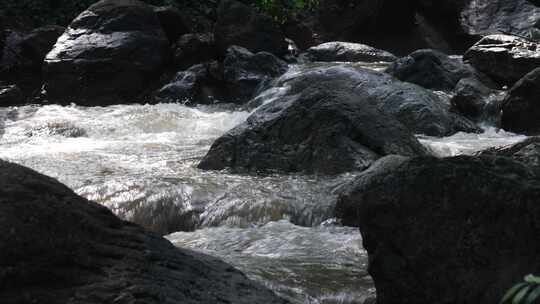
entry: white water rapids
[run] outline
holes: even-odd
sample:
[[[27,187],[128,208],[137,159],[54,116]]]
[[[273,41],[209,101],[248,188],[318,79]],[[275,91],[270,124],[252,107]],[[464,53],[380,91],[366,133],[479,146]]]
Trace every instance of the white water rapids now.
[[[247,118],[250,113],[220,106],[188,107],[178,104],[159,104],[155,105],[123,105],[93,108],[55,105],[0,108],[0,158],[18,163],[58,179],[82,195],[107,206],[120,216],[162,233],[177,246],[186,247],[220,257],[295,303],[360,303],[375,292],[367,271],[367,255],[361,246],[361,238],[357,229],[337,226],[332,219],[337,188],[354,178],[353,174],[325,178],[296,175],[273,175],[269,176],[235,175],[224,172],[204,172],[195,167],[216,138]],[[422,142],[440,156],[470,154],[489,147],[509,145],[524,139],[524,137],[487,127],[483,134],[459,134],[444,138],[419,137]]]

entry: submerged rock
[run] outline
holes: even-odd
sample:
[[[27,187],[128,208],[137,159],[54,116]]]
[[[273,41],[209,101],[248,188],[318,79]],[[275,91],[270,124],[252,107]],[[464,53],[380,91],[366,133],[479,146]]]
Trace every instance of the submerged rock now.
[[[0,237],[0,260],[2,264],[0,295],[3,303],[187,303],[193,304],[206,303],[287,303],[268,290],[250,281],[241,273],[229,265],[214,258],[190,251],[176,248],[166,240],[133,224],[120,220],[104,207],[81,197],[57,181],[21,166],[0,160],[0,228],[5,232]]]
[[[426,88],[435,90],[452,91],[460,80],[466,78],[476,78],[493,87],[494,85],[488,78],[477,71],[469,65],[464,63],[460,57],[452,57],[438,51],[429,49],[416,51],[405,57],[399,59],[392,63],[385,71],[403,81],[414,83]]]
[[[527,274],[540,271],[540,244],[538,237],[540,230],[540,176],[522,163],[503,157],[460,157],[441,159],[424,157],[384,161],[358,178],[338,200],[337,214],[345,224],[359,226],[363,239],[363,243],[369,255],[369,271],[375,282],[378,303],[498,303],[506,291]]]
[[[509,35],[490,35],[485,37],[468,50],[464,56],[464,60],[472,65],[477,69],[504,85],[512,85],[526,74],[536,68],[540,67],[540,43]]]
[[[397,59],[393,54],[367,45],[355,43],[341,42],[328,42],[309,48],[307,51],[308,58],[313,61],[332,62],[368,62],[389,61],[393,61]]]
[[[372,96],[350,90],[356,80],[350,76],[367,73],[367,77],[379,77],[383,74],[372,74],[367,70],[357,71],[341,68],[328,68],[304,73],[296,79],[285,80],[286,85],[291,87],[287,93],[259,107],[246,122],[235,128],[217,140],[198,166],[203,169],[218,169],[231,168],[252,171],[272,171],[335,174],[367,168],[376,159],[389,154],[399,154],[411,156],[428,154],[409,130],[391,115],[380,110],[371,100]]]
[[[160,71],[167,60],[169,42],[156,15],[151,7],[136,0],[103,0],[90,7],[76,18],[57,42],[45,59],[46,85],[48,97],[52,102],[65,103],[75,102],[84,105],[101,105],[131,102]]]
[[[219,48],[224,53],[231,45],[237,45],[248,49],[255,53],[263,51],[269,52],[279,56],[287,54],[288,48],[284,34],[271,17],[257,12],[255,8],[236,0],[222,0],[217,11],[217,20],[214,31],[216,42]]]
[[[502,127],[506,130],[517,132],[540,134],[540,66],[526,75],[513,86],[509,91],[503,102],[502,112]]]

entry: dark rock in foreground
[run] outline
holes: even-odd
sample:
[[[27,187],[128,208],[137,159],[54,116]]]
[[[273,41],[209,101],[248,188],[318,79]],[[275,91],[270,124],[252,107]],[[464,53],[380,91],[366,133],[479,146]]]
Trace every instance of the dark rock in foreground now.
[[[515,36],[503,35],[490,35],[485,37],[468,50],[464,56],[464,60],[472,65],[477,69],[500,83],[504,85],[512,85],[526,74],[536,68],[540,67],[540,43],[538,43]]]
[[[244,275],[227,264],[214,258],[186,250],[178,249],[161,237],[145,231],[136,225],[120,220],[104,207],[80,197],[57,181],[20,166],[0,160],[0,229],[5,232],[0,235],[0,302],[8,304],[17,303],[186,303],[194,304],[233,303],[287,303],[271,292],[248,280]]]
[[[103,0],[93,5],[77,17],[59,39],[50,53],[46,56],[45,63],[47,93],[50,101],[60,103],[75,102],[82,105],[101,105],[131,102],[160,72],[168,58],[168,40],[152,7],[136,0]]]
[[[383,160],[374,168],[356,180],[348,192],[341,196],[337,208],[338,217],[343,218],[345,224],[359,226],[363,237],[363,243],[369,255],[369,272],[374,279],[377,291],[377,304],[436,303],[498,303],[507,289],[522,279],[525,274],[540,272],[540,217],[540,177],[525,165],[505,157],[461,157],[444,159],[424,157],[411,159]]]
[[[384,155],[397,154],[411,156],[428,154],[408,129],[392,116],[379,110],[370,100],[370,95],[356,93],[351,90],[349,77],[353,71],[336,68],[309,72],[286,83],[292,87],[287,93],[260,107],[246,122],[235,128],[217,140],[199,165],[201,169],[218,169],[231,168],[250,171],[271,171],[334,174],[365,169],[373,162]]]
[[[386,72],[401,80],[417,84],[425,88],[437,90],[452,91],[460,80],[466,78],[476,78],[489,85],[494,86],[488,78],[477,71],[469,65],[464,63],[460,57],[452,57],[435,50],[426,49],[416,51],[405,57],[401,58],[394,62],[387,68]]]
[[[257,12],[253,7],[236,0],[222,0],[217,10],[217,21],[214,27],[214,33],[217,45],[223,53],[232,45],[237,45],[248,49],[255,53],[263,51],[269,52],[279,56],[287,54],[288,48],[284,34],[271,17]]]
[[[308,58],[313,61],[332,62],[368,62],[389,61],[393,61],[397,59],[397,57],[390,53],[367,45],[355,43],[343,42],[327,42],[310,48],[307,50]]]
[[[540,134],[540,67],[526,75],[511,88],[503,102],[502,112],[502,127],[506,130],[516,132]]]
[[[181,11],[174,7],[166,6],[160,7],[155,7],[154,10],[163,30],[171,44],[175,43],[179,39],[181,35],[189,33],[190,31],[189,27],[186,24],[185,18]]]

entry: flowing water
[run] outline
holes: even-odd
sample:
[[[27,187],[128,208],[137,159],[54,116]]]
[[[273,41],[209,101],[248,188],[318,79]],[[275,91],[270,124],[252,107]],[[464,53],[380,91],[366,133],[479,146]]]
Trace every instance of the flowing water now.
[[[55,105],[0,108],[0,158],[21,164],[58,179],[83,196],[107,206],[120,216],[163,234],[177,246],[190,248],[220,257],[242,270],[250,277],[263,283],[295,303],[362,303],[365,298],[374,294],[373,285],[366,271],[367,255],[361,245],[361,238],[357,229],[339,226],[332,218],[337,188],[354,178],[354,173],[333,177],[317,177],[297,175],[275,175],[259,176],[231,174],[227,172],[205,172],[197,169],[196,165],[217,137],[246,119],[249,112],[225,106],[188,107],[178,104],[159,104],[154,105],[123,105],[93,108]],[[418,137],[439,156],[470,154],[488,147],[507,145],[520,141],[525,137],[490,128],[481,134],[458,134],[445,138]],[[276,88],[266,93],[264,99],[279,97],[280,89]]]

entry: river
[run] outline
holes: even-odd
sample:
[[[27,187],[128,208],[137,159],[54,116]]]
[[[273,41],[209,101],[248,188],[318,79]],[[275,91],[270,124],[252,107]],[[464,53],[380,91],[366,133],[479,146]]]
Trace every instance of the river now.
[[[250,112],[229,106],[209,106],[189,107],[179,104],[159,104],[155,105],[120,105],[105,107],[91,107],[47,105],[0,108],[0,158],[18,163],[58,179],[83,196],[107,206],[120,216],[163,234],[176,246],[186,247],[220,257],[243,271],[251,278],[261,282],[296,303],[359,303],[376,292],[367,271],[367,254],[361,245],[361,236],[357,229],[340,226],[332,217],[337,189],[355,177],[354,173],[331,177],[318,177],[298,175],[276,175],[259,176],[200,171],[195,167],[215,139],[247,118]],[[439,156],[470,154],[489,147],[509,145],[521,141],[524,137],[486,126],[483,134],[460,133],[446,138],[419,137],[420,141]]]

